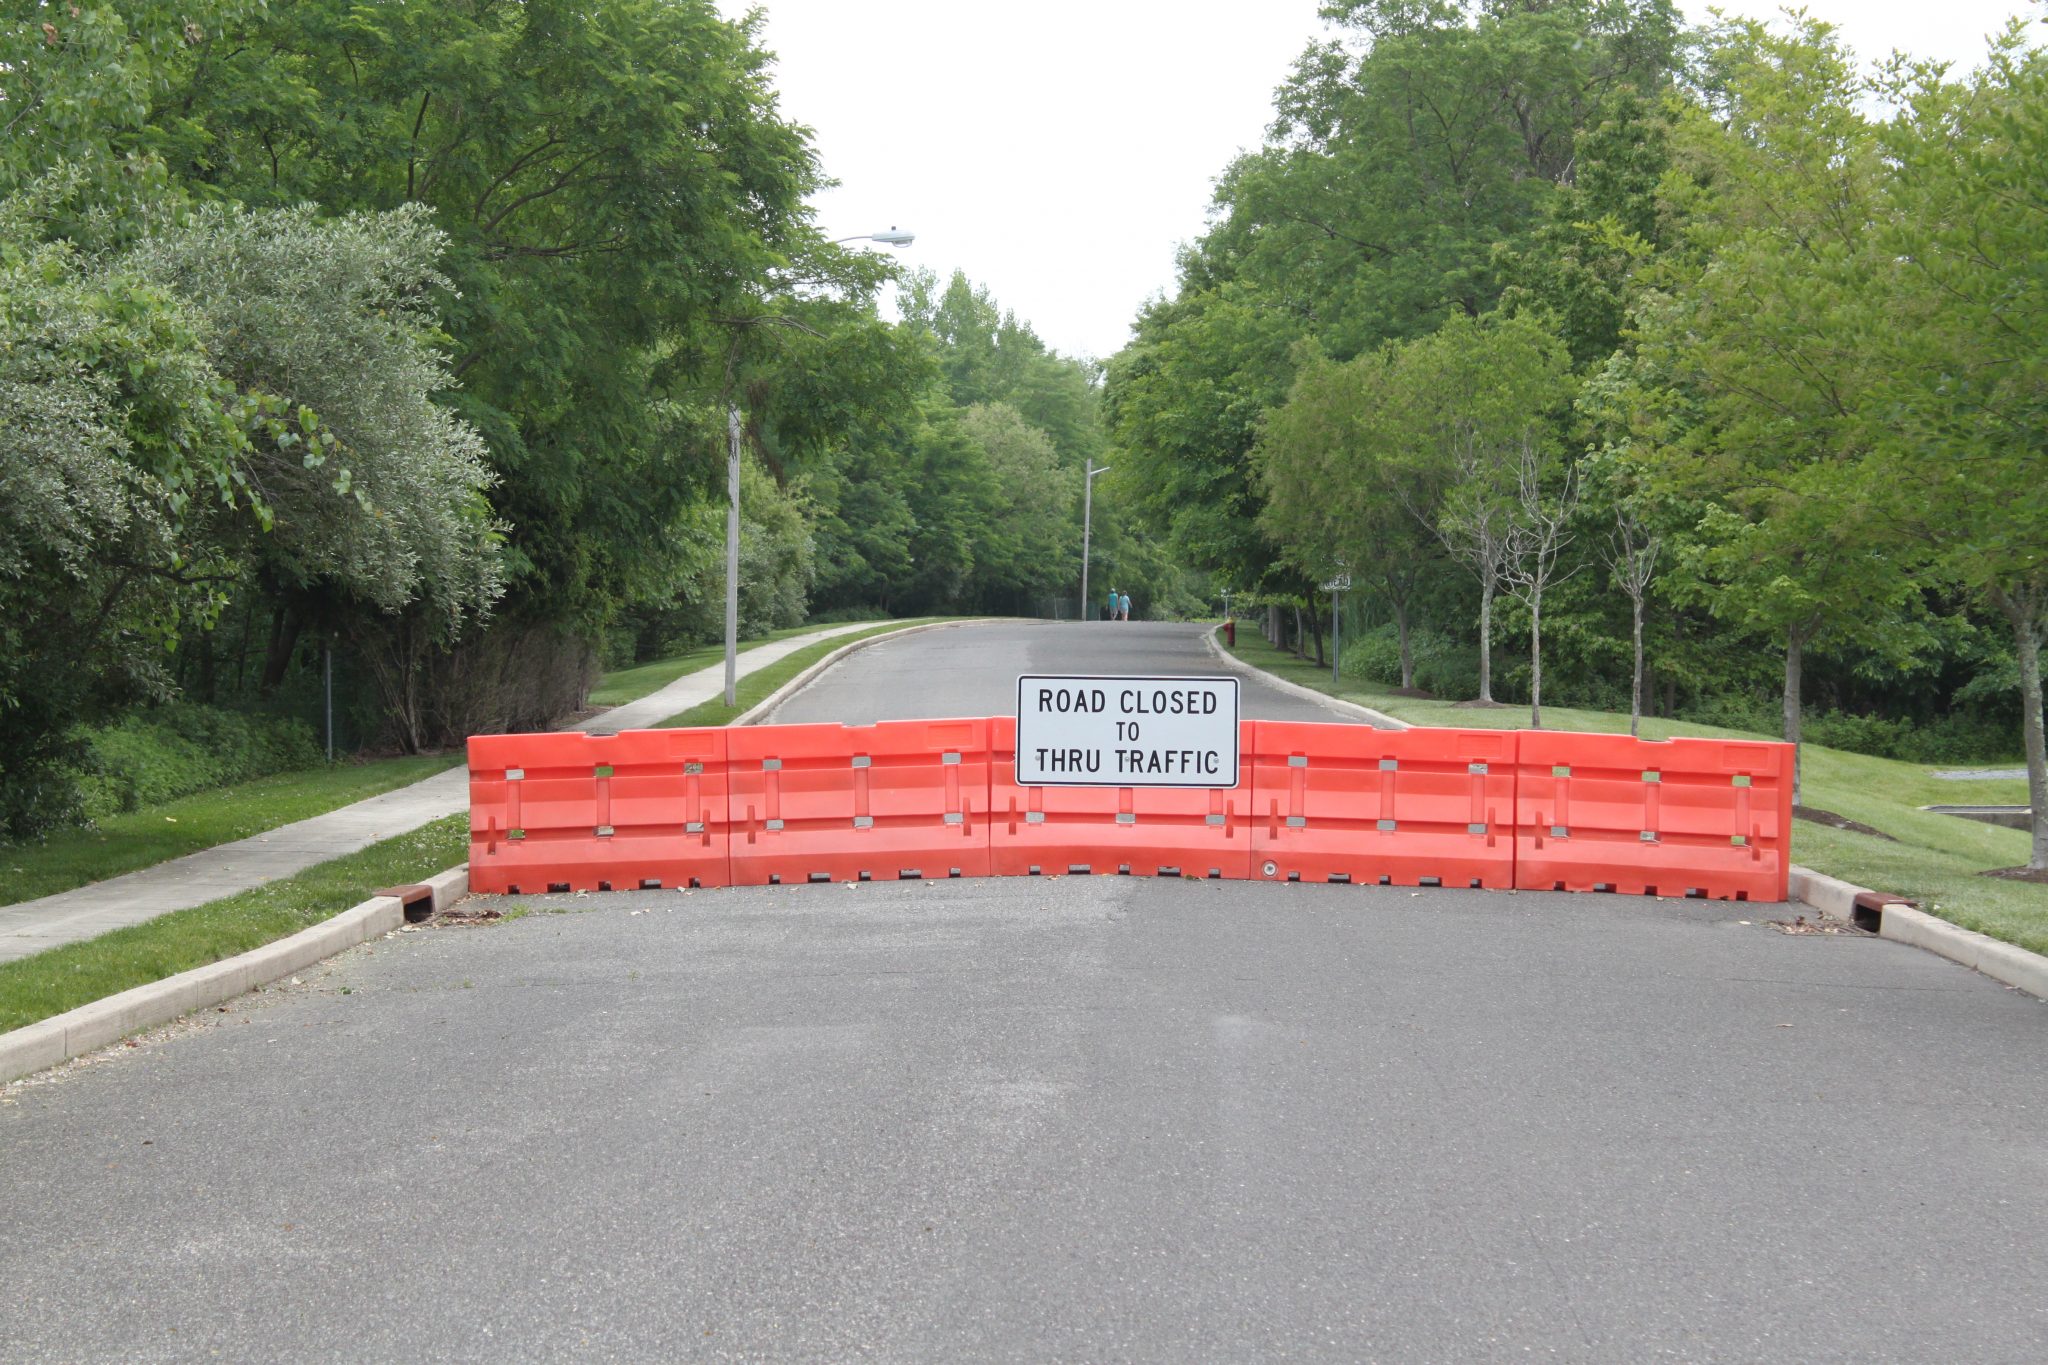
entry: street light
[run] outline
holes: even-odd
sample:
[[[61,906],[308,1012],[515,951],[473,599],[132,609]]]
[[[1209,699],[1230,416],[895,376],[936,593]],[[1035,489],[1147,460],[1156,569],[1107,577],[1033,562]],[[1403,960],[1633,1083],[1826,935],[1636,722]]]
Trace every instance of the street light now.
[[[1095,477],[1111,468],[1106,465],[1099,467],[1089,467],[1087,471],[1084,493],[1084,546],[1081,588],[1080,618],[1084,623],[1090,602],[1088,585],[1090,544],[1092,528],[1092,484]]]
[[[913,232],[899,229],[892,225],[888,230],[869,234],[859,234],[835,240],[834,245],[857,241],[872,241],[891,246],[908,246],[914,242],[916,236]]]
[[[727,521],[726,564],[725,671],[724,703],[729,709],[737,706],[737,618],[739,555],[741,436],[741,422],[736,404],[728,407],[729,444],[728,473],[729,504]],[[857,241],[872,241],[895,247],[907,246],[915,240],[915,234],[892,226],[884,231],[836,239],[834,245]]]

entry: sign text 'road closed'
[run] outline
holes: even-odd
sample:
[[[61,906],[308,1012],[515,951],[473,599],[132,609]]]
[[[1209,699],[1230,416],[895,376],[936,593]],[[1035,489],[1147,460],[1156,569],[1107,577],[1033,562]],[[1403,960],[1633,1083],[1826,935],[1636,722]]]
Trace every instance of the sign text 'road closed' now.
[[[1023,786],[1139,786],[1231,788],[1238,786],[1238,683],[1236,678],[1042,676],[1024,675],[1018,684],[1016,782]]]

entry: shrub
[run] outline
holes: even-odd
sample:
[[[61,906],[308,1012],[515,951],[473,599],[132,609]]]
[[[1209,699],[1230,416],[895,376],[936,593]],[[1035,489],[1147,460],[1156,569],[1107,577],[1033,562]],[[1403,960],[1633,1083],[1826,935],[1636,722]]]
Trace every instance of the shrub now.
[[[179,703],[128,713],[110,724],[81,731],[84,754],[76,780],[85,816],[96,818],[279,772],[318,766],[323,757],[311,726],[300,720],[233,712],[190,703]]]

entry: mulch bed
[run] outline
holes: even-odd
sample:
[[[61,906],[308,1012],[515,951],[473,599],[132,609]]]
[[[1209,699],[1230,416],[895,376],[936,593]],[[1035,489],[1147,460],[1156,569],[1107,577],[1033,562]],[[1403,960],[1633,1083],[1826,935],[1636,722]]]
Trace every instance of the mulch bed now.
[[[2035,884],[2048,885],[2048,869],[2033,869],[2025,867],[2013,867],[1986,871],[1978,875]]]

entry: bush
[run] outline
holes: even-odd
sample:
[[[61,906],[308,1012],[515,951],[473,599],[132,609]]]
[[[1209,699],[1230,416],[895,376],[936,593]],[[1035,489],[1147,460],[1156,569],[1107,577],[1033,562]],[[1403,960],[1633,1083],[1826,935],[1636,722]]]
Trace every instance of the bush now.
[[[130,713],[108,725],[80,731],[85,753],[76,780],[85,816],[96,818],[279,772],[318,766],[323,757],[311,726],[300,720],[239,713],[196,704],[178,703]]]
[[[884,608],[870,605],[841,607],[812,615],[806,624],[817,626],[846,623],[877,622],[893,619],[892,614]]]

